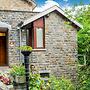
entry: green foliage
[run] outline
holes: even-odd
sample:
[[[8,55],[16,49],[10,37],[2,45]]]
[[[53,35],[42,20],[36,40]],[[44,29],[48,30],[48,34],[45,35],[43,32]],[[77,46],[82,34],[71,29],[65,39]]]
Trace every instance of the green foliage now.
[[[82,24],[83,25],[83,29],[79,30],[78,33],[78,50],[79,54],[83,54],[87,55],[87,60],[90,60],[90,7],[88,7],[88,10],[84,11],[77,17],[76,16],[76,20]]]
[[[50,81],[50,90],[75,90],[75,88],[71,81],[70,80],[65,78],[65,77],[58,78],[54,77],[51,77],[49,83]]]
[[[32,51],[32,47],[30,46],[20,46],[18,49],[22,51]]]
[[[42,80],[39,74],[34,74],[30,73],[30,81],[29,79],[30,83],[29,84],[30,88],[29,86],[30,90],[75,90],[75,88],[69,79],[67,79],[63,77],[62,78],[50,77],[49,81],[47,83]],[[11,75],[14,76],[21,76],[25,75],[25,67],[21,65],[19,66],[13,66],[10,72]]]
[[[78,67],[78,90],[90,90],[90,67],[86,66],[82,66]]]
[[[41,87],[43,83],[43,79],[42,81],[39,74],[31,74],[30,72],[30,90],[41,90]]]
[[[70,80],[63,77],[61,78],[57,78],[53,76],[54,77],[49,77],[51,78],[47,81],[49,82],[45,82],[42,80],[41,79],[39,74],[31,74],[30,72],[30,90],[75,90],[75,88],[71,81]]]
[[[80,22],[83,26],[83,29],[79,30],[78,33],[78,53],[84,55],[82,54],[86,55],[86,65],[82,66],[78,68],[78,90],[90,90],[90,7],[88,7],[88,9],[84,11],[77,17],[76,16],[76,20]]]
[[[86,64],[84,58],[84,56],[82,55],[80,56],[78,56],[78,64],[83,65],[85,65]]]
[[[90,4],[87,8],[85,7],[86,8],[82,8],[77,11],[76,11],[76,15],[73,16],[73,12],[75,11],[75,7],[76,8],[78,7],[75,5],[72,10],[67,10],[66,8],[66,13],[67,13],[69,18],[73,18],[83,25],[83,29],[79,30],[77,34],[78,38],[78,54],[82,55],[78,57],[80,58],[79,59],[78,63],[84,65],[82,64],[86,64],[87,65],[81,66],[79,66],[78,69],[78,79],[77,90],[90,90]],[[83,56],[83,55],[86,57],[85,59]],[[70,16],[71,13],[72,16]],[[81,6],[83,7],[83,5]]]
[[[16,75],[20,76],[25,75],[25,67],[21,65],[20,66],[16,66],[16,65],[12,67],[10,71],[10,74],[13,76],[18,76]]]

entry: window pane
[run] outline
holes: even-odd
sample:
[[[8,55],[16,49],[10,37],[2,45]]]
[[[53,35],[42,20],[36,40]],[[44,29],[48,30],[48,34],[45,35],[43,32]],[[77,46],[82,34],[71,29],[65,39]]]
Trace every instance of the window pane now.
[[[37,28],[36,30],[37,42],[37,47],[43,47],[43,29],[41,28]]]

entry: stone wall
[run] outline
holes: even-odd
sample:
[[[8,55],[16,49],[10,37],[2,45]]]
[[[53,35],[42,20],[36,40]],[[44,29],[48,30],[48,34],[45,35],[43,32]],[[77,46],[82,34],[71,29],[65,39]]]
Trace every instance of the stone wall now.
[[[4,23],[10,24],[12,29],[10,30],[8,30],[8,59],[9,65],[12,65],[16,63],[17,64],[20,60],[20,53],[18,49],[16,48],[20,46],[20,33],[18,29],[17,30],[17,26],[20,22],[25,20],[31,17],[37,13],[35,13],[24,11],[19,11],[21,12],[17,11],[2,11],[1,9],[0,14],[0,21],[2,22],[6,22]],[[13,46],[9,44],[12,42],[14,43]]]
[[[77,31],[74,26],[70,26],[65,24],[66,20],[66,19],[61,16],[63,15],[59,15],[54,12],[50,13],[48,17],[45,17],[45,48],[46,50],[32,52],[32,56],[31,61],[36,67],[39,71],[47,70],[51,72],[50,73],[55,75],[58,76],[63,76],[61,75],[67,76],[67,75],[72,77],[74,80],[76,77],[76,65],[75,63],[77,59],[76,57],[77,53],[77,34],[76,36]]]
[[[75,63],[77,59],[76,57],[77,53],[77,37],[76,35],[77,31],[74,26],[70,26],[65,24],[66,20],[66,19],[61,16],[63,15],[58,15],[57,13],[53,12],[46,16],[45,19],[45,50],[39,51],[33,51],[30,57],[30,63],[34,65],[37,71],[46,71],[44,70],[50,71],[50,74],[53,74],[57,76],[63,76],[61,75],[68,76],[70,75],[74,80],[76,77],[76,63]],[[17,24],[24,20],[25,20],[36,14],[36,13],[27,12],[23,12],[7,11],[0,11],[0,21],[4,22],[11,25],[12,26],[12,30],[9,30],[8,35],[8,49],[9,65],[11,65],[20,62],[20,53],[17,49],[18,46],[20,46],[20,39],[19,30],[17,30]],[[23,32],[22,35],[23,36],[22,40],[25,40],[25,32]],[[12,46],[9,45],[9,42],[14,42],[14,45]],[[25,41],[24,42],[25,44]]]
[[[27,2],[27,0],[26,1],[24,0],[0,0],[0,10],[8,10],[21,11],[32,11],[35,6],[33,3]]]

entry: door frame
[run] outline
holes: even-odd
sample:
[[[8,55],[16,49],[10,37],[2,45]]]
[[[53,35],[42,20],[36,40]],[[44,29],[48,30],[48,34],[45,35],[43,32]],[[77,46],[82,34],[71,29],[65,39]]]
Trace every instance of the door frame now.
[[[8,53],[8,28],[0,27],[0,32],[5,33],[6,33],[6,63],[7,61],[6,66],[9,66]],[[2,67],[1,65],[0,67]]]

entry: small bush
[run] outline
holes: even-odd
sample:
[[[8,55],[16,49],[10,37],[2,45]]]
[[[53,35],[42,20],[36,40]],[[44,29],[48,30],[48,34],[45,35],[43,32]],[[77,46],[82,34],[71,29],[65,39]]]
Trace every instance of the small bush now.
[[[41,79],[39,74],[31,74],[30,72],[30,90],[41,90],[42,85],[44,81],[42,80]]]
[[[57,78],[53,76],[49,79],[49,81],[45,83],[45,81],[42,89],[43,90],[76,90],[76,89],[70,80],[63,77],[59,78]]]
[[[52,77],[50,79],[50,90],[75,90],[75,88],[71,81],[70,80],[63,77],[60,78]]]
[[[87,66],[82,66],[78,68],[78,81],[77,90],[90,90],[90,66],[89,66],[85,65]]]

